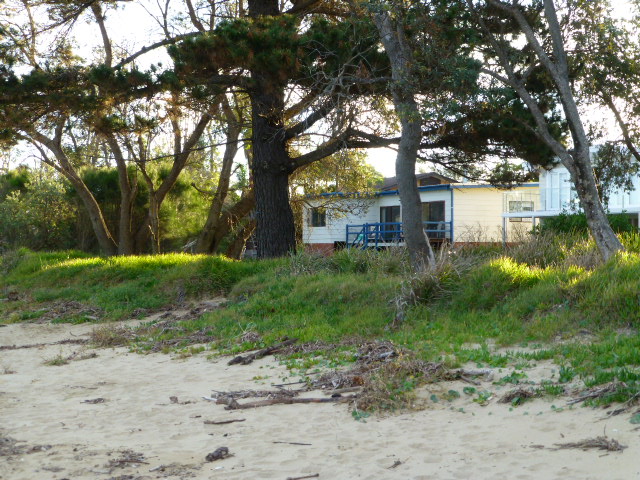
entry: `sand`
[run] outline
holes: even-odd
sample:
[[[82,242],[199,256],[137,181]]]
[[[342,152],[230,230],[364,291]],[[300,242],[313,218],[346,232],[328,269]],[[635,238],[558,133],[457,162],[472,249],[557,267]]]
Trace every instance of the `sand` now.
[[[135,354],[123,348],[93,350],[77,345],[48,345],[34,348],[0,350],[0,440],[0,478],[4,480],[79,479],[283,479],[314,475],[321,479],[622,479],[640,479],[640,428],[630,423],[628,413],[607,418],[605,410],[566,405],[566,399],[537,399],[515,408],[492,401],[482,407],[463,394],[456,401],[429,401],[425,410],[383,417],[373,416],[357,422],[347,404],[278,405],[234,412],[203,399],[215,390],[271,389],[270,384],[297,380],[271,356],[245,366],[227,366],[228,358],[208,359],[205,353],[181,359],[164,354]],[[0,328],[0,345],[23,345],[85,338],[93,326],[83,325],[12,324]],[[622,452],[554,448],[554,444],[593,438],[604,434],[628,447]],[[420,393],[423,398],[439,395],[451,388],[461,392],[464,384],[433,385]],[[206,454],[225,446],[233,456],[213,462],[205,462]],[[45,361],[78,351],[77,359],[60,366],[45,365]],[[239,418],[246,421],[220,425],[207,425],[204,420],[219,421]],[[486,383],[486,388],[494,391],[499,387]],[[78,360],[91,352],[98,356]],[[102,397],[103,403],[85,403]],[[554,368],[543,363],[535,368]],[[324,396],[319,391],[305,396]]]

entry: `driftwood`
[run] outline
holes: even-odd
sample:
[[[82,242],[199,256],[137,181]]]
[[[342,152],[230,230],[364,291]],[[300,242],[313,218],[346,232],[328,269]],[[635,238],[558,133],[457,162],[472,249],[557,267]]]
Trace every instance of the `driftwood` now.
[[[499,403],[510,403],[516,405],[523,403],[528,399],[534,398],[540,395],[535,391],[529,388],[520,387],[510,391],[502,397],[499,401]]]
[[[349,396],[341,397],[315,398],[299,398],[285,397],[249,402],[241,404],[234,399],[229,397],[222,397],[217,400],[216,403],[226,405],[225,409],[230,410],[247,409],[280,404],[297,404],[320,403],[338,403],[347,402],[357,397],[355,396]]]
[[[621,388],[626,387],[625,383],[614,381],[602,386],[595,387],[581,393],[577,398],[567,401],[567,405],[571,405],[582,402],[589,399],[600,398],[604,397],[608,394],[614,393]]]
[[[251,363],[255,360],[259,359],[265,356],[276,353],[288,346],[289,346],[297,342],[297,339],[286,339],[280,343],[265,348],[253,353],[243,356],[238,356],[229,361],[227,365],[234,365],[239,364],[246,365]]]
[[[249,390],[231,391],[216,391],[214,390],[210,398],[214,398],[215,399],[223,397],[229,397],[237,399],[252,398],[262,397],[271,398],[286,396],[292,397],[296,396],[300,393],[306,391],[306,389],[294,390],[281,389],[275,390],[255,390],[247,389]]]
[[[293,442],[275,441],[271,442],[274,444],[285,444],[303,446],[311,446],[313,445],[309,443]]]
[[[287,479],[285,480],[301,480],[313,478],[318,478],[319,476],[319,474],[317,472],[316,474],[306,475],[307,476],[291,477],[287,477]]]
[[[236,422],[243,422],[247,420],[245,419],[233,419],[229,420],[219,421],[206,420],[205,419],[204,424],[209,425],[221,425],[228,424]]]
[[[72,344],[73,345],[80,345],[87,344],[89,340],[83,339],[64,339],[66,340],[55,341],[57,342],[47,343],[30,344],[15,346],[17,345],[4,345],[0,346],[0,351],[7,350],[27,349],[34,348],[39,348],[47,346],[64,345]]]
[[[353,387],[348,387],[331,390],[326,392],[327,395],[331,395],[332,396],[336,395],[340,395],[344,393],[348,393],[359,392],[362,390],[362,386],[357,386]]]
[[[586,450],[589,449],[596,449],[608,451],[623,451],[626,447],[614,439],[610,439],[605,436],[598,436],[598,437],[577,442],[573,442],[558,444],[554,444],[560,449],[564,449],[573,448]]]

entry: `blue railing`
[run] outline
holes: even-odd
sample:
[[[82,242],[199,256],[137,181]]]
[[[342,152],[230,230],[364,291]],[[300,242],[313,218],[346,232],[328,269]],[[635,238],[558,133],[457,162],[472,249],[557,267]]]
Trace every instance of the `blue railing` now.
[[[389,246],[394,245],[399,245],[404,243],[404,237],[401,222],[388,222],[386,223],[369,223],[358,225],[346,225],[346,244],[348,248],[352,247],[365,249]],[[432,243],[441,243],[445,241],[451,241],[452,222],[439,221],[441,222],[423,222],[425,232]]]

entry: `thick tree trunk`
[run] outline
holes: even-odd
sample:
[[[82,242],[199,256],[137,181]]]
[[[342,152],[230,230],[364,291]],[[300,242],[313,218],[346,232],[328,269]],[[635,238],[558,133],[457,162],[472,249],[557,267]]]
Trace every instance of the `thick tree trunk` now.
[[[295,232],[294,219],[289,197],[289,176],[295,166],[288,154],[284,130],[284,122],[282,116],[284,109],[284,86],[277,80],[257,72],[252,72],[257,87],[250,93],[252,108],[252,169],[256,206],[256,215],[257,229],[256,234],[258,258],[267,258],[284,256],[295,250]]]
[[[291,252],[295,251],[295,231],[293,213],[289,201],[289,174],[282,172],[274,171],[270,169],[254,169],[254,187],[256,203],[256,209],[255,213],[257,225],[256,237],[257,245],[257,253],[259,258],[270,258],[284,256]],[[254,161],[260,157],[254,152]]]
[[[274,121],[274,112],[283,112],[282,94],[252,94],[253,120],[252,150],[253,149],[252,169],[256,207],[255,215],[257,224],[256,236],[258,257],[263,258],[281,257],[295,251],[295,229],[293,212],[291,208],[289,194],[289,176],[293,169],[287,150],[284,138],[284,129],[281,121]],[[279,108],[271,105],[279,104]]]
[[[277,71],[253,70],[251,74],[252,87],[249,92],[252,110],[252,169],[256,206],[256,219],[257,227],[256,234],[258,258],[267,258],[284,256],[295,250],[295,233],[294,218],[289,199],[289,175],[295,170],[295,165],[288,153],[284,121],[285,102],[284,95],[286,84]],[[249,16],[254,18],[262,16],[274,16],[279,14],[279,0],[249,0]]]
[[[411,52],[405,40],[401,25],[394,26],[388,14],[384,12],[375,15],[375,22],[386,52],[391,64],[393,81],[392,92],[395,110],[401,121],[401,138],[396,159],[396,176],[402,209],[402,222],[405,241],[414,271],[423,270],[429,263],[434,264],[434,254],[424,228],[422,217],[422,206],[415,173],[416,159],[422,136],[421,129],[421,119],[411,83]]]

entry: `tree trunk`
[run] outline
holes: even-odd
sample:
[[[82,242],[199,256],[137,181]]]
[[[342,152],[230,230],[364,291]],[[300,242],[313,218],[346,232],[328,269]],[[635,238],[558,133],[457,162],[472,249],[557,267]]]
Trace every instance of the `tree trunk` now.
[[[289,155],[283,117],[285,109],[284,93],[286,84],[277,72],[270,72],[266,70],[251,70],[252,87],[249,92],[252,110],[252,146],[253,160],[251,166],[253,176],[256,207],[256,218],[257,228],[256,235],[258,258],[267,258],[284,256],[295,250],[295,232],[294,219],[289,197],[289,176],[296,167]],[[279,0],[249,0],[249,16],[254,18],[262,16],[275,16],[279,14]]]
[[[388,14],[384,12],[375,15],[374,19],[387,55],[391,63],[393,83],[392,92],[395,110],[401,121],[401,134],[396,161],[396,176],[402,211],[403,234],[413,268],[417,271],[424,269],[428,263],[434,264],[434,254],[424,228],[422,217],[422,206],[415,173],[416,159],[422,136],[421,129],[421,118],[411,84],[411,51],[406,43],[400,22],[395,28]]]
[[[281,116],[284,109],[283,88],[278,87],[278,93],[271,93],[255,91],[251,94],[252,106],[252,147],[253,153],[252,170],[255,196],[257,229],[256,234],[258,258],[269,258],[285,256],[295,250],[295,230],[293,213],[290,205],[289,190],[289,176],[293,169],[292,162],[288,154],[284,137],[284,127]]]
[[[295,250],[295,231],[293,213],[289,203],[288,174],[268,169],[254,169],[254,187],[256,203],[256,215],[257,229],[256,234],[258,258],[271,258],[284,256]],[[254,151],[254,161],[261,156]]]
[[[284,110],[284,87],[278,80],[254,71],[252,75],[258,86],[250,93],[252,109],[252,169],[256,206],[256,214],[257,230],[256,234],[258,258],[282,257],[295,250],[295,232],[294,219],[289,197],[289,176],[293,169],[293,163],[287,151],[282,114]]]
[[[192,150],[200,139],[205,129],[212,117],[213,107],[202,114],[198,122],[186,142],[182,146],[181,136],[177,122],[174,122],[174,158],[171,169],[168,174],[163,180],[156,190],[153,189],[153,182],[149,183],[150,208],[143,222],[139,225],[135,234],[135,248],[137,252],[144,251],[146,245],[154,231],[160,232],[159,221],[159,213],[164,200],[175,184],[180,174],[184,168],[192,152]],[[151,240],[159,246],[159,235]],[[146,177],[146,172],[142,172]],[[153,205],[154,213],[151,209]],[[157,222],[155,226],[153,222]]]
[[[538,104],[514,68],[506,51],[496,39],[481,17],[478,17],[507,75],[507,79],[492,71],[494,77],[513,87],[528,107],[536,123],[536,133],[558,157],[570,174],[592,235],[603,258],[607,260],[623,247],[610,226],[598,194],[589,153],[589,143],[573,93],[569,72],[567,56],[564,45],[565,41],[553,0],[543,0],[545,16],[547,20],[553,55],[548,54],[525,15],[517,5],[497,0],[486,0],[489,4],[509,13],[518,23],[531,49],[554,82],[574,144],[574,150],[570,153],[551,133],[545,117]],[[467,4],[471,10],[476,12],[472,0],[467,0]]]
[[[250,190],[245,193],[235,205],[223,211],[214,234],[209,252],[201,252],[204,253],[214,253],[218,252],[221,244],[225,237],[244,219],[249,215],[254,208],[255,204],[254,190]]]
[[[70,175],[63,171],[66,178],[71,182],[79,196],[88,214],[92,227],[100,248],[103,253],[108,256],[112,256],[117,254],[117,246],[107,226],[98,203],[93,195],[81,179],[76,175]]]
[[[95,237],[102,252],[107,256],[111,256],[117,254],[117,245],[114,240],[104,219],[101,208],[92,193],[76,171],[61,147],[61,138],[64,125],[63,121],[56,127],[56,137],[51,139],[38,132],[30,132],[33,138],[47,147],[52,152],[59,164],[56,164],[51,161],[47,163],[65,176],[74,187],[82,203],[88,214]]]
[[[245,225],[236,233],[225,254],[227,257],[235,259],[240,259],[245,249],[246,243],[254,231],[256,224],[255,220],[252,219]]]
[[[568,169],[583,211],[585,215],[589,229],[603,258],[606,260],[612,257],[615,253],[623,248],[622,244],[611,227],[599,197],[591,163],[588,145],[584,146],[565,159],[561,158],[563,165]]]
[[[555,59],[555,70],[551,68],[551,73],[560,94],[561,101],[569,127],[574,144],[574,152],[562,161],[569,170],[592,235],[604,259],[608,259],[618,251],[623,249],[622,245],[610,226],[598,194],[589,151],[589,142],[574,98],[569,76],[568,63],[564,46],[564,41],[553,0],[544,0],[545,15],[547,19],[552,40]]]
[[[196,253],[212,253],[216,250],[217,246],[214,241],[217,229],[220,228],[220,224],[222,209],[228,193],[233,163],[238,150],[238,140],[241,130],[241,126],[237,123],[229,123],[227,127],[226,144],[219,181],[205,224],[198,238],[195,250]]]
[[[120,199],[118,229],[118,255],[131,255],[135,253],[134,246],[134,239],[132,229],[132,212],[133,204],[137,192],[137,188],[132,188],[128,173],[127,164],[119,144],[115,136],[112,132],[104,131],[102,133],[115,159],[119,182],[120,194]]]

